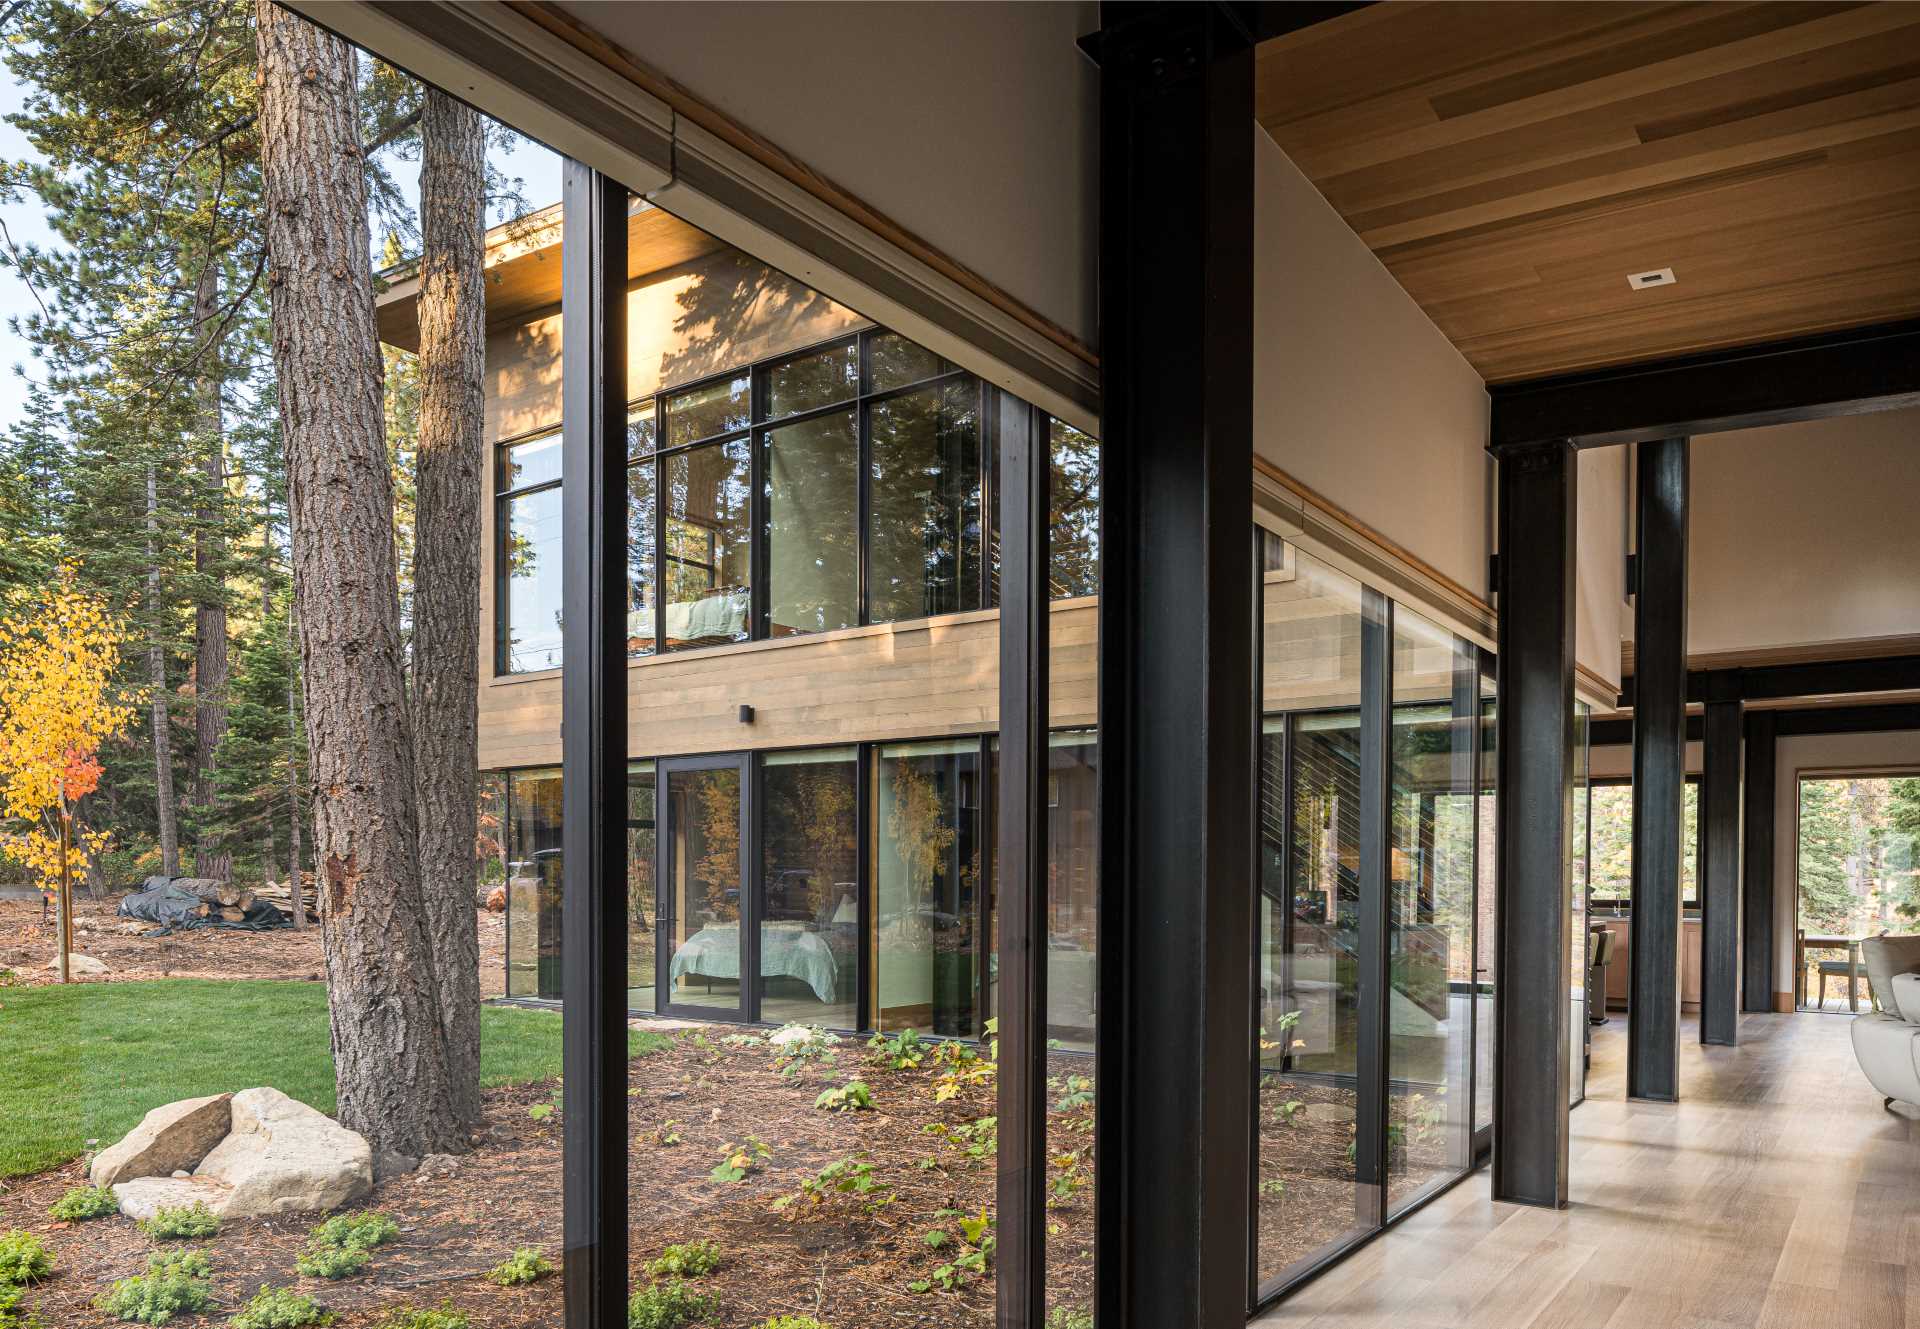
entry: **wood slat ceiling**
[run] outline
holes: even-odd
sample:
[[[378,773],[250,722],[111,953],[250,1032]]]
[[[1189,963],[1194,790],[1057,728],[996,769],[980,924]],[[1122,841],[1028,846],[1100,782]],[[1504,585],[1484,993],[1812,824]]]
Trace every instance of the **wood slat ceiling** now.
[[[1256,58],[1256,106],[1260,122],[1488,382],[1501,382],[1920,315],[1920,3],[1422,3],[1394,0],[1264,44]],[[1631,291],[1627,274],[1672,267],[1675,285]]]

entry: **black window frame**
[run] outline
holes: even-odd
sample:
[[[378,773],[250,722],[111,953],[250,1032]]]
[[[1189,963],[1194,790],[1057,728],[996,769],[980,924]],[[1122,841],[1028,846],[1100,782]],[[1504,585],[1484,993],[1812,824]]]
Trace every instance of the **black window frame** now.
[[[630,659],[776,639],[770,623],[770,496],[768,492],[770,435],[777,429],[851,411],[855,422],[857,620],[849,628],[919,619],[875,617],[872,608],[872,409],[890,400],[955,384],[973,385],[979,455],[977,545],[972,604],[930,616],[998,609],[998,504],[999,438],[995,426],[998,389],[931,350],[936,373],[874,390],[871,345],[875,337],[904,335],[874,324],[678,384],[664,385],[628,403],[628,421],[651,415],[651,448],[626,454],[626,473],[649,466],[653,479],[651,648],[628,651]],[[749,602],[746,637],[738,642],[668,647],[665,635],[665,584],[668,559],[665,469],[670,457],[747,438],[749,463]],[[769,375],[792,363],[848,346],[856,349],[859,376],[853,392],[832,402],[774,416],[769,409]],[[521,677],[549,670],[513,668],[508,644],[512,628],[507,591],[508,512],[510,500],[562,484],[558,478],[509,490],[499,488],[508,449],[561,431],[556,424],[527,431],[495,443],[495,676]],[[671,399],[749,375],[748,421],[741,426],[668,445],[667,420]],[[1055,417],[1041,414],[1037,425],[1046,438]],[[783,633],[778,639],[817,633]],[[627,602],[632,603],[631,563]]]
[[[497,676],[522,676],[541,673],[559,666],[551,666],[535,669],[515,669],[511,662],[510,568],[511,530],[509,514],[514,500],[550,490],[560,491],[564,478],[557,472],[552,478],[511,488],[502,487],[509,454],[514,448],[550,437],[558,444],[562,441],[562,426],[554,423],[497,440],[492,450],[492,487],[494,491],[494,628],[495,672]]]

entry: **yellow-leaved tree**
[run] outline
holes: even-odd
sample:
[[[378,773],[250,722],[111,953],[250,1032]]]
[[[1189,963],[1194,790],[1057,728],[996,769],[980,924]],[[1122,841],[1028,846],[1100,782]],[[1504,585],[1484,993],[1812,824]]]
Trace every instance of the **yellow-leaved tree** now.
[[[76,567],[66,564],[52,583],[6,606],[0,618],[0,819],[0,852],[36,874],[44,891],[60,896],[62,979],[70,946],[71,896],[67,866],[74,805],[97,787],[101,772],[98,752],[103,742],[124,730],[132,716],[132,699],[116,695],[113,678],[126,628],[101,598],[80,587]],[[106,833],[89,833],[89,848],[97,853],[105,845]]]

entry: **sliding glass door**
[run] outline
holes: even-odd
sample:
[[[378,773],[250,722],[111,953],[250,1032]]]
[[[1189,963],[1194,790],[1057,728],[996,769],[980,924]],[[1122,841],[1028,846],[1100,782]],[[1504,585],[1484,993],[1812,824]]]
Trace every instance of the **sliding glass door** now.
[[[748,762],[744,756],[666,760],[658,763],[660,889],[658,905],[658,954],[667,961],[658,974],[658,1006],[666,1012],[699,1017],[746,1018],[751,1009],[742,976],[750,973],[743,868],[747,862]]]
[[[1485,653],[1480,647],[1268,532],[1256,534],[1260,606],[1255,1087],[1252,1268],[1256,1302],[1273,1297],[1470,1170],[1476,1155],[1476,1066],[1491,1024],[1480,1019],[1491,977],[1479,955],[1492,930],[1482,884],[1490,879],[1492,827],[1485,815],[1489,718]]]

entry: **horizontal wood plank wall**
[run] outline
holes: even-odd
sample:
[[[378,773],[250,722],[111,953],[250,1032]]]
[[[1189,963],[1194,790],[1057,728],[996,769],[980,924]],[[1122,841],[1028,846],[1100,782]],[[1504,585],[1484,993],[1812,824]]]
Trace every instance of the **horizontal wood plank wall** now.
[[[679,652],[630,664],[630,752],[637,757],[963,735],[998,730],[998,613],[985,611],[749,644]],[[480,703],[480,760],[485,769],[550,765],[559,757],[560,681],[557,671],[484,683]],[[1094,725],[1097,600],[1085,598],[1055,602],[1052,613],[1052,723],[1056,728]],[[756,708],[751,725],[738,720],[740,705]]]

